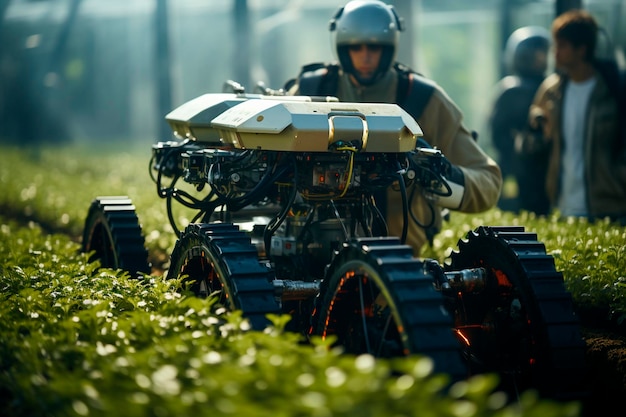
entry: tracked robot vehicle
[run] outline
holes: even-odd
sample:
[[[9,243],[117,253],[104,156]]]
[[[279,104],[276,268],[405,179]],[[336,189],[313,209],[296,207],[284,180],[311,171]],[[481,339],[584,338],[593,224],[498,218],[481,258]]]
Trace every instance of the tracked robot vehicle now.
[[[584,345],[571,300],[553,260],[535,234],[517,226],[495,227],[482,226],[466,234],[444,265],[432,259],[417,259],[402,237],[387,236],[385,223],[374,197],[378,191],[393,187],[403,194],[405,214],[411,212],[411,193],[424,191],[444,195],[450,190],[442,171],[442,154],[421,140],[422,133],[416,121],[396,104],[344,103],[328,98],[278,97],[240,93],[205,94],[173,110],[166,118],[177,139],[153,145],[150,170],[160,196],[165,199],[169,218],[178,238],[171,254],[168,278],[185,277],[194,293],[202,298],[217,293],[225,307],[240,310],[255,330],[268,326],[267,313],[288,313],[292,318],[288,328],[308,336],[334,337],[347,353],[391,357],[422,353],[432,358],[436,369],[458,379],[481,372],[499,373],[505,389],[537,389],[548,396],[566,398],[578,393],[584,358]],[[82,248],[107,267],[122,268],[134,273],[150,273],[144,241],[134,206],[127,197],[96,197],[86,219]],[[178,230],[172,208],[175,202],[198,213],[184,229]],[[176,187],[180,180],[196,189],[202,198]]]

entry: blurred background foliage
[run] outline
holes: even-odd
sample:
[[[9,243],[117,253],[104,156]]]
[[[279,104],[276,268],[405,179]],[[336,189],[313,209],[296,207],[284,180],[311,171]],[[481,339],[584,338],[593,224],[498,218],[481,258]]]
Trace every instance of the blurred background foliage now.
[[[207,92],[221,92],[224,81],[234,79],[252,91],[259,80],[271,88],[279,88],[306,63],[334,60],[328,28],[329,17],[347,0],[240,0],[218,1],[192,0],[0,0],[0,142],[26,145],[43,143],[115,141],[148,143],[168,139],[172,135],[164,120],[164,114],[186,101]],[[557,11],[574,6],[588,8],[606,31],[600,53],[615,56],[622,67],[626,34],[626,6],[624,0],[473,0],[405,0],[392,2],[408,25],[401,38],[398,59],[441,84],[464,111],[468,127],[480,133],[480,142],[488,152],[493,153],[486,123],[494,97],[493,86],[505,73],[502,57],[506,38],[517,28],[527,25],[549,26]]]

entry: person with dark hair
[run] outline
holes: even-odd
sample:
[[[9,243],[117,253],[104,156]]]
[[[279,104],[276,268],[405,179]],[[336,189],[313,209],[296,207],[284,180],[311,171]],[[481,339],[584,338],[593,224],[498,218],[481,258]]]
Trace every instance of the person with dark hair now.
[[[298,77],[284,84],[289,95],[334,96],[345,102],[376,102],[397,103],[415,119],[423,131],[425,141],[431,146],[440,149],[448,163],[447,178],[452,190],[451,195],[441,198],[436,198],[425,193],[416,193],[411,201],[411,208],[416,217],[408,225],[407,241],[413,248],[417,257],[422,246],[440,230],[443,208],[468,212],[480,212],[495,206],[501,189],[502,179],[499,167],[479,146],[473,136],[463,124],[461,111],[439,85],[395,61],[399,36],[404,24],[392,6],[376,0],[354,0],[339,9],[330,22],[330,31],[334,38],[335,52],[339,62],[330,64],[311,64],[304,67]],[[385,195],[375,197],[377,204],[387,221],[389,235],[401,236],[404,225],[400,193],[390,188]]]
[[[591,219],[609,217],[614,220],[626,221],[626,161],[625,150],[620,138],[620,123],[618,98],[595,58],[598,27],[596,20],[589,12],[577,9],[564,12],[553,21],[552,34],[557,72],[549,76],[541,85],[530,109],[529,118],[531,125],[542,129],[545,149],[549,154],[549,162],[545,186],[553,208],[557,208],[562,216],[586,217]]]
[[[547,29],[536,26],[527,26],[515,30],[508,38],[505,50],[505,62],[508,75],[501,79],[496,86],[496,96],[489,122],[493,143],[499,154],[498,162],[504,178],[513,177],[517,185],[518,193],[513,199],[502,196],[498,204],[501,209],[514,211],[525,210],[544,215],[549,212],[549,202],[543,186],[547,164],[545,153],[539,153],[519,145],[515,147],[516,137],[521,134],[531,134],[528,128],[528,111],[538,88],[546,74],[550,41],[550,33]]]

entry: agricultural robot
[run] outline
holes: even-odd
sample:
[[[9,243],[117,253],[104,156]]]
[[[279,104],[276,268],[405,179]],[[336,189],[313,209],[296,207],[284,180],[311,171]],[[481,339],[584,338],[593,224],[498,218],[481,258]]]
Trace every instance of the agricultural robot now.
[[[448,192],[441,152],[428,146],[416,121],[396,104],[338,102],[334,98],[277,96],[236,92],[202,95],[180,106],[166,116],[176,139],[153,144],[150,174],[166,204],[169,220],[178,238],[170,257],[167,278],[183,277],[197,297],[218,296],[227,309],[240,310],[255,330],[268,326],[268,313],[290,314],[289,329],[307,336],[333,337],[347,354],[368,354],[384,358],[418,354],[432,357],[436,372],[448,373],[455,381],[479,373],[499,373],[504,389],[536,389],[548,396],[565,399],[577,395],[583,374],[584,344],[570,294],[565,289],[562,274],[536,235],[519,226],[482,226],[467,233],[443,265],[432,259],[416,258],[402,236],[387,236],[385,220],[376,204],[376,194],[391,187],[403,195],[405,218],[411,220],[411,194],[424,191],[445,196]],[[94,200],[86,218],[82,248],[105,267],[122,268],[134,274],[150,274],[147,252],[134,205],[128,197],[99,197]],[[172,209],[174,202],[197,212],[191,223],[178,229]],[[180,180],[194,189],[192,194],[176,186]]]

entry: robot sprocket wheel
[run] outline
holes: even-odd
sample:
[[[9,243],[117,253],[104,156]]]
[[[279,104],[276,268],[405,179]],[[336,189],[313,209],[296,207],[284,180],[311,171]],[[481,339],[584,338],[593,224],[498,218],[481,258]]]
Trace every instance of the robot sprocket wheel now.
[[[189,288],[196,296],[203,297],[218,293],[222,304],[228,308],[242,311],[244,317],[248,319],[253,329],[262,331],[269,323],[266,314],[278,314],[282,311],[279,304],[275,299],[270,270],[259,262],[257,250],[248,235],[232,223],[194,223],[187,226],[178,240],[172,252],[167,278],[171,279],[183,276],[190,284]]]
[[[585,344],[581,334],[579,321],[574,311],[572,298],[565,286],[562,273],[556,270],[553,257],[547,253],[544,244],[538,241],[535,233],[526,232],[523,227],[489,227],[481,226],[459,241],[458,250],[453,252],[445,268],[450,271],[472,268],[484,268],[487,272],[486,288],[479,292],[458,294],[452,302],[455,318],[455,329],[464,348],[471,373],[496,372],[500,374],[504,390],[519,392],[529,388],[537,389],[542,395],[561,400],[577,399],[584,395],[585,355]]]
[[[148,259],[148,252],[144,245],[144,238],[132,200],[125,196],[110,196],[106,197],[98,197],[92,201],[85,222],[81,246],[81,252],[90,253],[90,261],[99,260],[101,267],[126,270],[133,276],[140,274],[149,274],[151,269]]]
[[[467,370],[463,362],[459,345],[452,332],[452,318],[443,307],[443,296],[434,288],[432,276],[424,271],[423,262],[413,257],[411,246],[401,244],[398,238],[360,238],[346,244],[333,261],[326,275],[325,288],[322,293],[321,309],[318,321],[318,334],[323,337],[334,336],[347,353],[356,354],[368,353],[378,357],[391,357],[418,354],[428,356],[433,360],[435,372],[449,374],[454,381],[467,377]]]

